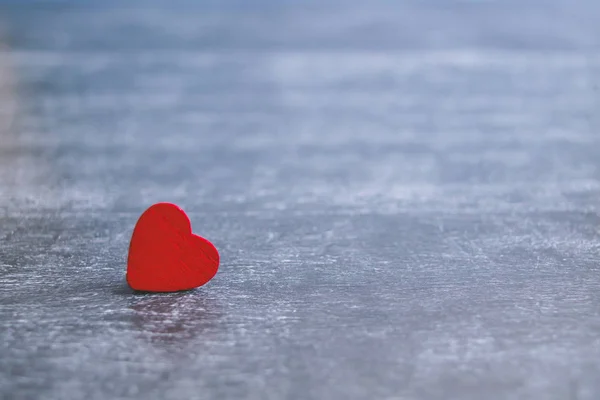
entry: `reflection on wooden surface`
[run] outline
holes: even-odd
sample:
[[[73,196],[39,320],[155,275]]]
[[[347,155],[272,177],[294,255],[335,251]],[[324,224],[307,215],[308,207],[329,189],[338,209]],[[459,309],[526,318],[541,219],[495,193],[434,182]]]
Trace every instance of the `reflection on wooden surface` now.
[[[218,306],[213,299],[205,297],[202,292],[191,291],[166,295],[145,297],[131,305],[134,326],[140,337],[148,340],[156,345],[165,346],[171,345],[180,346],[188,341],[192,341],[201,337],[203,341],[207,341],[218,332],[222,330],[220,322],[222,316]]]

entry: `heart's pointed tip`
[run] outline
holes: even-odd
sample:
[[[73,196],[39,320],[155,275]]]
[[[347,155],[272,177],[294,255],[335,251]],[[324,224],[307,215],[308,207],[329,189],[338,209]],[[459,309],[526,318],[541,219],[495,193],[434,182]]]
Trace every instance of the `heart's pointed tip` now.
[[[185,285],[177,287],[168,285],[168,286],[157,285],[156,283],[148,282],[131,282],[127,276],[127,283],[129,288],[133,290],[134,294],[168,293],[190,292],[199,288],[206,285],[212,278],[209,279],[200,283],[199,282],[189,285]]]
[[[172,289],[168,289],[146,288],[136,288],[138,289],[130,288],[133,290],[133,294],[139,295],[150,294],[163,294],[174,293],[191,292],[198,288],[199,287],[192,287],[194,288]]]

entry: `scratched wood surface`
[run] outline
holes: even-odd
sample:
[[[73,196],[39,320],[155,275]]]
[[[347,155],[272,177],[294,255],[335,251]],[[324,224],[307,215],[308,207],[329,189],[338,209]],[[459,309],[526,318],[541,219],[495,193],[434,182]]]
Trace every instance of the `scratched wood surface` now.
[[[0,2],[0,398],[11,399],[415,399],[597,399],[600,395],[600,137],[599,128],[600,6],[593,2],[419,2],[363,4],[359,2],[224,2],[78,3]],[[157,201],[178,202],[189,214],[195,231],[215,242],[223,257],[220,272],[208,285],[192,292],[167,295],[135,295],[124,285],[127,244],[136,220],[145,208]]]

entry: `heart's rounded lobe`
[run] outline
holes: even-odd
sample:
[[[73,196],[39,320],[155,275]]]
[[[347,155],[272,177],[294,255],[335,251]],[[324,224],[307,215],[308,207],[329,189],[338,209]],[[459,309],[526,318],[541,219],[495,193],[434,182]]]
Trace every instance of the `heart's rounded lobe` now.
[[[141,215],[134,229],[129,249],[126,278],[129,285],[133,290],[156,292],[168,292],[192,289],[205,284],[214,277],[217,272],[219,264],[219,253],[213,244],[207,240],[192,233],[190,220],[182,209],[172,203],[159,203],[152,206]]]

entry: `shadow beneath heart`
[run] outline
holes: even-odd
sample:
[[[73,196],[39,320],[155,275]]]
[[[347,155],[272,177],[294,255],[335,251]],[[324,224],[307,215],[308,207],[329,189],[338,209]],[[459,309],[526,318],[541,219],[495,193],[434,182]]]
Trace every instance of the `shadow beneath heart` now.
[[[119,285],[112,289],[112,293],[117,295],[129,297],[135,296],[136,297],[146,297],[153,296],[158,297],[162,296],[165,297],[177,295],[182,295],[187,293],[191,293],[196,291],[196,289],[181,290],[181,291],[165,293],[160,293],[144,291],[135,290],[130,287],[124,279]]]
[[[217,303],[200,290],[163,294],[143,294],[133,297],[130,308],[133,312],[132,322],[138,337],[158,346],[170,348],[183,348],[190,342],[211,340],[222,333],[223,326],[220,322],[223,315]]]

